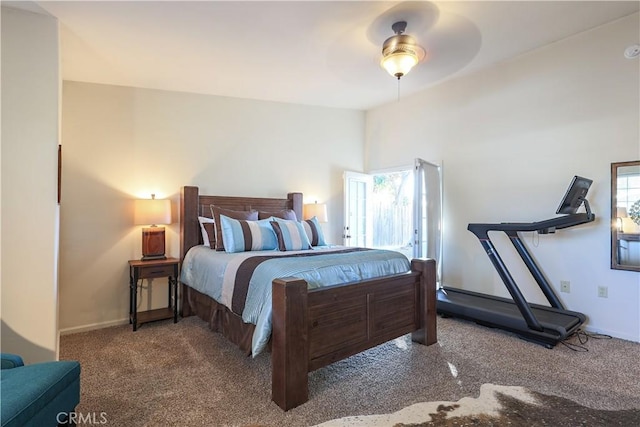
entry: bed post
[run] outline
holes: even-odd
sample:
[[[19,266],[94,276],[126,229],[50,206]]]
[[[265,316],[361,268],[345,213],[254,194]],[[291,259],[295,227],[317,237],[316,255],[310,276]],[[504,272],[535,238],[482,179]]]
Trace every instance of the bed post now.
[[[293,278],[274,279],[272,293],[272,400],[285,411],[300,405],[308,400],[308,353],[307,290],[307,282],[301,279]]]
[[[180,261],[183,261],[186,253],[189,249],[199,243],[199,224],[198,220],[199,198],[199,191],[198,187],[192,186],[185,186],[181,188],[180,203]],[[187,302],[187,293],[184,285],[181,284],[181,315],[184,317],[192,314]]]
[[[430,345],[437,342],[436,298],[436,264],[434,259],[413,259],[411,262],[411,269],[421,273],[420,278],[420,299],[419,303],[420,321],[420,329],[412,333],[412,341],[426,345]]]
[[[199,197],[198,187],[192,186],[185,186],[181,188],[180,207],[180,259],[183,260],[186,253],[189,249],[199,243],[199,226],[198,219]]]

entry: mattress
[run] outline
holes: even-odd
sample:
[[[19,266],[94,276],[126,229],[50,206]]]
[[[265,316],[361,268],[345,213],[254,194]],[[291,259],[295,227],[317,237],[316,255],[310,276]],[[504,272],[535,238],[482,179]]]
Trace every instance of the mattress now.
[[[409,260],[401,253],[389,250],[354,248],[339,246],[316,247],[310,250],[294,251],[253,251],[237,253],[229,253],[213,250],[205,246],[195,246],[188,251],[182,264],[180,282],[212,298],[242,318],[244,322],[254,324],[255,328],[252,339],[252,353],[254,357],[264,350],[271,333],[272,298],[271,300],[272,281],[277,278],[288,277],[296,277],[306,281],[310,289],[341,284],[406,272],[410,270]]]

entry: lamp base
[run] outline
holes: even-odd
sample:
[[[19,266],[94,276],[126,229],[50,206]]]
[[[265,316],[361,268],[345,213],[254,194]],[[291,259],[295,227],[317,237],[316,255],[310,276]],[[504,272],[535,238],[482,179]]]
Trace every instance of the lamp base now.
[[[158,260],[166,260],[167,258],[167,257],[163,255],[161,256],[143,256],[141,259],[141,261]]]
[[[164,227],[156,227],[142,228],[142,256],[141,260],[157,260],[166,259],[165,252],[165,231]]]

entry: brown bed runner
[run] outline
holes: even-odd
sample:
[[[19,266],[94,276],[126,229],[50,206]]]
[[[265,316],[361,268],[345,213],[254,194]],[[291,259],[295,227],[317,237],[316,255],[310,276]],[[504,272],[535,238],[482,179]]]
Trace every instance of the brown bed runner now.
[[[262,263],[268,260],[278,258],[306,257],[333,254],[337,254],[371,250],[366,248],[349,248],[341,250],[327,252],[323,251],[306,253],[298,253],[287,255],[264,255],[251,257],[242,262],[238,268],[232,298],[232,311],[241,316],[245,307],[246,298],[248,293],[250,280],[256,268]]]

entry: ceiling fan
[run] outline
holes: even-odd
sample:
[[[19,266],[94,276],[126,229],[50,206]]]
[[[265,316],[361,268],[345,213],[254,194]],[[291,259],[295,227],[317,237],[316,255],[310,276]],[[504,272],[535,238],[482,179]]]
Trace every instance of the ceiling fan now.
[[[404,76],[414,67],[416,76],[409,80],[428,80],[432,83],[462,68],[476,56],[481,46],[480,32],[474,24],[466,18],[448,11],[431,2],[425,1],[409,1],[396,4],[378,15],[366,30],[366,37],[377,49],[377,61],[391,75],[399,79]],[[391,38],[389,28],[394,33]]]

